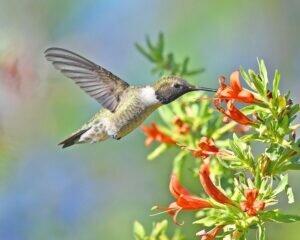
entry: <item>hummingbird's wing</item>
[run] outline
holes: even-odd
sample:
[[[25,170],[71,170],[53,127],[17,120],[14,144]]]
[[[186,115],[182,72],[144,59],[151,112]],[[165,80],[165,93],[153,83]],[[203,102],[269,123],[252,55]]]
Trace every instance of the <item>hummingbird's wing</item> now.
[[[114,112],[118,105],[120,100],[120,96],[121,96],[125,89],[129,87],[129,84],[113,74],[109,71],[104,68],[77,54],[67,50],[60,48],[50,48],[45,51],[45,56],[47,60],[51,61],[55,68],[61,71],[66,77],[70,78],[82,89],[89,95],[94,98],[106,108],[112,112]]]

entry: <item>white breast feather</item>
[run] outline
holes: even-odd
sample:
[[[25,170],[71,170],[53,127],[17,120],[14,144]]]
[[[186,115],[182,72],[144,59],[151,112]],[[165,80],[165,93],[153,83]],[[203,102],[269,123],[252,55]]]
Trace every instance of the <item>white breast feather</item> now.
[[[157,98],[156,99],[155,91],[151,86],[147,86],[145,87],[140,89],[140,99],[142,100],[145,105],[150,106],[158,103],[159,102]]]
[[[102,122],[104,127],[105,128],[108,135],[111,136],[117,135],[118,131],[117,127],[116,126],[113,122],[108,119],[110,118],[105,118],[101,120],[103,121]]]

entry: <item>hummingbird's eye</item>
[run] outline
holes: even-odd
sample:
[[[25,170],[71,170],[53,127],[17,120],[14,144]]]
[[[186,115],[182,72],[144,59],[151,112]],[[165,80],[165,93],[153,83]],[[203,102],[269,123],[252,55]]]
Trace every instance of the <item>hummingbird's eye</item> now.
[[[180,88],[182,86],[180,84],[176,83],[172,86],[174,86],[174,88]]]

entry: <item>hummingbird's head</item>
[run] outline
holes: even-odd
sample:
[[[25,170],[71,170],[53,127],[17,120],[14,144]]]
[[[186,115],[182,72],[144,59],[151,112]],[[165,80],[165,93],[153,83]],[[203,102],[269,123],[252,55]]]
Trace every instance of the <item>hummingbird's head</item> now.
[[[179,77],[175,76],[167,76],[162,78],[157,82],[153,85],[154,91],[155,89],[156,98],[163,104],[167,104],[175,100],[183,95],[188,92],[201,90],[208,91],[216,92],[216,90],[214,89],[202,87],[197,87],[190,84],[185,80]]]

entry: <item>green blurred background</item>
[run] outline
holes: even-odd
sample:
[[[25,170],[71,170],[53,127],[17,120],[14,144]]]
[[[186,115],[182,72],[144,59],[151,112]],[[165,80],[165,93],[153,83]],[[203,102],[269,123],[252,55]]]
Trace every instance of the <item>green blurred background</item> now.
[[[167,188],[173,157],[165,155],[152,163],[145,159],[149,150],[144,147],[144,137],[139,129],[120,141],[110,141],[92,145],[82,145],[63,150],[58,147],[57,143],[80,126],[98,110],[99,105],[60,74],[44,59],[43,52],[47,47],[56,46],[67,48],[81,54],[107,68],[130,83],[138,85],[149,84],[158,77],[150,74],[150,64],[134,48],[134,42],[143,42],[146,34],[156,39],[159,30],[166,34],[167,50],[176,52],[181,61],[186,55],[192,58],[192,67],[206,67],[206,72],[199,77],[189,79],[210,87],[216,86],[218,75],[226,75],[242,66],[256,69],[256,57],[264,58],[270,71],[278,68],[282,74],[282,91],[292,90],[293,101],[299,102],[300,49],[299,44],[300,2],[296,0],[286,1],[273,0],[265,1],[251,1],[149,0],[103,1],[89,0],[85,1],[73,0],[36,0],[10,1],[0,0],[0,239],[11,240],[60,240],[133,239],[132,222],[138,220],[150,228],[151,222],[158,221],[166,216],[149,217],[151,207],[158,203],[167,204],[171,198]],[[269,239],[299,239],[299,224],[281,225],[272,224],[267,228]],[[296,204],[282,206],[287,213],[300,213],[300,191],[298,184],[300,177],[291,172],[290,184],[294,187]],[[193,219],[183,214],[187,224],[181,230],[192,239],[199,226],[188,227]],[[157,118],[156,112],[147,122]],[[283,195],[282,201],[287,202]]]

